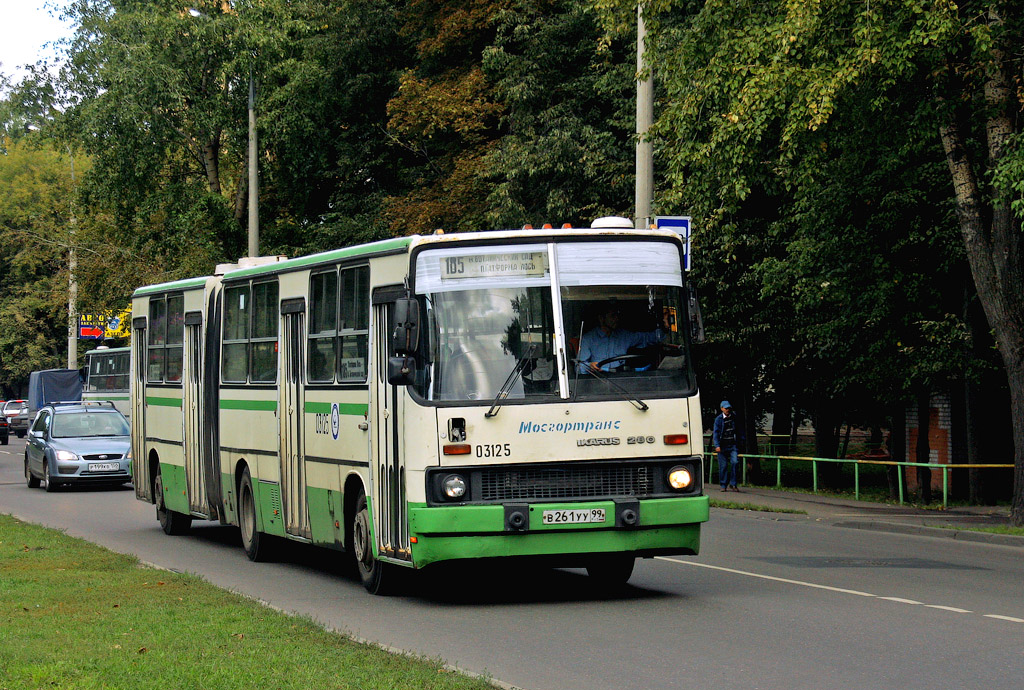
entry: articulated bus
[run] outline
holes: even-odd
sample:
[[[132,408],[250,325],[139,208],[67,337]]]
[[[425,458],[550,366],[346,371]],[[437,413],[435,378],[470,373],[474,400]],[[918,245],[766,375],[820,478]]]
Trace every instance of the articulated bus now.
[[[84,357],[85,363],[83,369],[85,373],[82,397],[83,400],[111,401],[121,413],[130,418],[130,402],[129,393],[131,352],[129,347],[113,348],[102,347],[85,353]]]
[[[274,540],[287,539],[349,552],[368,591],[383,594],[409,569],[468,559],[536,558],[558,567],[582,567],[601,584],[623,584],[631,575],[636,558],[699,552],[701,523],[708,519],[708,498],[703,492],[701,412],[688,341],[696,310],[684,276],[681,238],[670,231],[603,227],[530,229],[402,237],[288,260],[225,267],[214,275],[140,288],[133,294],[132,441],[136,498],[152,503],[165,533],[185,533],[196,518],[238,526],[247,557],[263,561]],[[591,365],[577,356],[609,303],[621,315],[619,328],[648,344]]]

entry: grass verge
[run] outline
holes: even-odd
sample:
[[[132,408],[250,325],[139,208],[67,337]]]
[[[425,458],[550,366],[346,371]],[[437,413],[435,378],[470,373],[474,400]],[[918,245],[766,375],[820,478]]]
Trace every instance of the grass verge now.
[[[993,526],[979,527],[955,525],[934,525],[941,528],[962,531],[968,531],[1007,535],[1024,537],[1024,528],[1014,527],[1008,525],[1002,526]]]
[[[447,670],[443,663],[394,654],[323,629],[312,620],[286,615],[212,585],[195,576],[143,567],[136,558],[115,553],[63,533],[22,522],[8,515],[0,515],[0,690],[59,688],[63,690],[108,689],[185,689],[292,688],[369,689],[494,690],[488,682]]]
[[[710,507],[738,510],[756,511],[763,512],[778,513],[799,514],[806,515],[807,511],[796,509],[779,508],[749,503],[742,503],[731,501],[723,501],[711,498],[709,502]]]

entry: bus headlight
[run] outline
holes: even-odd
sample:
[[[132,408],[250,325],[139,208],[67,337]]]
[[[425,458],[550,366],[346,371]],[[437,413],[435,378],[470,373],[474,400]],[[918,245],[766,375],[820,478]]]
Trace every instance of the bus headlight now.
[[[442,483],[442,488],[446,497],[450,499],[456,500],[465,496],[467,487],[465,479],[461,475],[454,474],[446,477]]]
[[[670,486],[676,490],[684,490],[692,487],[693,483],[693,476],[689,468],[681,466],[676,466],[669,470],[668,475],[668,481]]]

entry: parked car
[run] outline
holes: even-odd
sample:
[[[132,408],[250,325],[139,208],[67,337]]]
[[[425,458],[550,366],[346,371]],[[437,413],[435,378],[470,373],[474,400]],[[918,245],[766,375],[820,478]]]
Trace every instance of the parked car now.
[[[28,404],[27,400],[9,400],[4,403],[2,411],[3,416],[7,419],[9,427],[9,433],[12,432],[16,434],[18,438],[24,438],[27,432],[30,422]]]
[[[30,430],[25,455],[25,475],[27,484],[31,489],[43,485],[51,492],[65,484],[108,483],[119,484],[129,482],[131,463],[129,425],[124,416],[108,401],[78,402],[45,404],[38,412]]]
[[[9,424],[5,415],[0,414],[0,445],[8,445],[9,441]],[[1,403],[0,407],[2,407]]]

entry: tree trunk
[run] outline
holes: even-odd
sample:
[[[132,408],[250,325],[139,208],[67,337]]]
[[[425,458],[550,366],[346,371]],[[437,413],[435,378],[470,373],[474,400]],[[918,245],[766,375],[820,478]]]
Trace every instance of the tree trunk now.
[[[793,401],[792,390],[788,384],[776,382],[776,392],[772,426],[770,433],[772,437],[769,441],[769,454],[779,455],[787,453],[780,452],[779,446],[787,440],[778,437],[790,435],[793,425]]]
[[[203,161],[210,192],[219,195],[221,192],[220,171],[219,167],[220,139],[219,131],[210,137],[203,149]]]
[[[906,448],[906,410],[901,405],[893,416],[892,427],[889,439],[889,444],[890,459],[897,462],[905,462],[907,457]],[[889,467],[888,475],[890,498],[895,501],[899,496],[899,486],[898,482],[902,481],[899,475],[903,470],[898,466]]]
[[[918,423],[917,438],[915,452],[915,463],[928,463],[930,459],[930,446],[929,442],[931,410],[930,401],[930,392],[926,391],[919,394],[917,402]],[[922,503],[928,504],[932,502],[931,483],[931,470],[927,467],[917,467],[917,476]]]
[[[234,202],[234,211],[233,216],[239,227],[243,226],[247,221],[248,203],[248,176],[244,171],[240,176]]]
[[[964,374],[964,398],[963,409],[965,461],[970,465],[984,463],[981,441],[983,437],[980,431],[984,416],[982,411],[983,389],[969,369]],[[978,320],[985,318],[972,305],[974,301],[972,292],[970,295],[965,294],[963,318],[970,334],[967,355],[967,362],[981,358],[981,339],[984,335],[984,325],[979,325]],[[981,504],[984,500],[982,489],[982,471],[972,467],[967,473],[968,485],[967,495],[970,504]]]
[[[841,422],[841,414],[835,409],[833,401],[819,401],[815,415],[815,458],[837,458],[839,447],[839,426]],[[829,488],[837,488],[840,463],[818,463],[818,477],[819,485]]]
[[[969,160],[963,133],[951,111],[939,130],[953,183],[960,230],[979,299],[995,337],[1009,383],[1014,446],[1014,485],[1011,506],[1011,522],[1016,526],[1024,526],[1024,266],[1021,228],[1011,209],[1011,194],[993,195],[994,200],[986,210],[978,178]],[[985,88],[987,121],[988,171],[994,170],[1005,153],[1007,141],[1014,135],[1013,113],[1018,105],[1007,72],[1010,65],[1005,51],[997,45],[992,51]],[[989,24],[1002,23],[995,13],[988,13]],[[985,227],[985,216],[991,217],[990,227]]]

